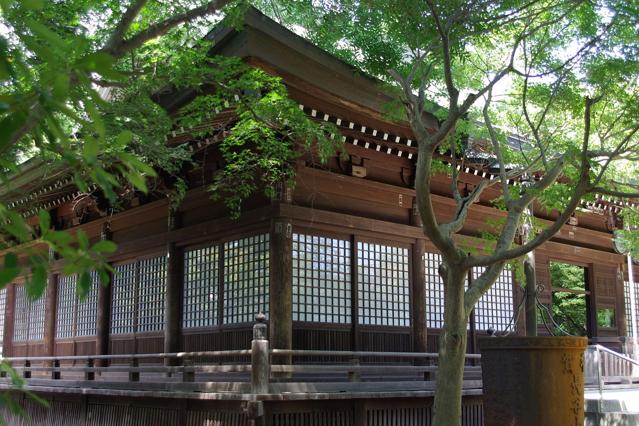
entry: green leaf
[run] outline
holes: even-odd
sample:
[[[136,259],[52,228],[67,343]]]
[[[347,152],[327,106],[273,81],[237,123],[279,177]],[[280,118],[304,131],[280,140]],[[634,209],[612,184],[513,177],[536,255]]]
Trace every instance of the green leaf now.
[[[137,189],[144,193],[148,193],[148,188],[146,184],[146,180],[144,176],[135,171],[126,174],[126,179]]]
[[[31,276],[26,286],[27,294],[30,300],[34,300],[40,298],[43,294],[47,284],[47,269],[41,264],[32,265],[31,272]]]
[[[78,241],[79,247],[81,249],[86,251],[89,247],[89,240],[87,235],[85,231],[81,229],[77,232],[76,236]]]
[[[14,112],[16,113],[11,113],[4,117],[0,122],[0,151],[4,151],[11,142],[13,136],[25,123],[27,119],[27,115],[21,112]]]
[[[131,142],[133,138],[133,134],[132,132],[128,130],[123,130],[125,131],[120,132],[116,139],[116,143],[119,147],[123,148],[127,146]]]
[[[107,287],[109,283],[110,279],[110,275],[108,271],[104,268],[99,268],[97,271],[99,276],[100,282],[100,283],[103,287]]]
[[[3,288],[12,281],[19,276],[21,270],[18,266],[18,262],[17,255],[12,252],[5,254],[4,263],[4,268],[0,270],[0,288]]]
[[[115,60],[112,55],[102,52],[94,52],[83,57],[78,61],[77,65],[87,71],[98,73],[109,79],[120,80],[125,76],[112,69]]]
[[[53,92],[52,90],[53,97],[59,100],[63,100],[67,98],[69,91],[69,77],[62,73],[55,76],[53,84]]]
[[[73,239],[69,233],[65,231],[51,231],[46,235],[46,240],[47,240],[61,247],[65,247],[72,243]]]
[[[64,39],[41,23],[35,20],[31,19],[27,19],[25,22],[33,33],[35,35],[40,39],[48,42],[51,46],[60,50],[66,50],[67,45]]]
[[[113,253],[117,250],[117,246],[114,242],[107,240],[102,240],[97,242],[97,243],[93,245],[93,251],[94,251],[98,253]]]
[[[84,142],[83,149],[83,157],[87,163],[92,164],[97,160],[97,156],[99,152],[99,144],[96,138],[91,137],[87,137]]]
[[[43,8],[45,4],[44,0],[22,0],[21,3],[23,7],[29,10],[39,10]]]
[[[38,213],[39,223],[41,234],[44,235],[50,230],[51,225],[50,216],[49,212],[43,209],[40,209]]]
[[[90,274],[87,270],[80,272],[77,288],[77,294],[82,301],[88,293],[91,287],[91,279]]]

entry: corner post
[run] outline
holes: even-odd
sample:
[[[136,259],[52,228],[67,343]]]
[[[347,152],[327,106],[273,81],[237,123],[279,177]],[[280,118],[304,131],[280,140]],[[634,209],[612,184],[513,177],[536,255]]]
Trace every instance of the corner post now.
[[[412,313],[413,351],[427,353],[427,337],[426,314],[426,291],[425,268],[424,258],[425,254],[425,239],[417,239],[412,246],[412,282],[411,307]],[[412,225],[421,227],[421,222],[416,204],[414,204],[412,209],[411,222]],[[420,360],[416,360],[416,363],[421,364]]]
[[[270,330],[270,337],[273,347],[279,349],[291,349],[293,337],[292,318],[292,221],[283,215],[281,209],[282,205],[290,204],[292,198],[290,190],[286,185],[282,183],[279,200],[273,202],[273,217],[271,221],[270,250],[269,258],[270,262],[269,320]],[[291,357],[278,357],[277,363],[287,364],[291,362]]]
[[[267,326],[265,322],[265,317],[263,313],[259,313],[256,318],[256,323],[253,327],[253,339],[251,343],[251,385],[252,393],[257,394],[263,394],[268,393],[269,389],[270,372],[269,355],[269,342],[267,339]]]
[[[113,274],[109,272],[109,284],[100,282],[98,288],[97,302],[96,333],[96,349],[95,353],[98,355],[107,355],[108,351],[110,324],[111,292],[113,280]],[[100,236],[101,240],[112,241],[112,235],[109,224],[105,222],[102,227]],[[106,366],[106,360],[98,359],[97,366]]]
[[[47,289],[45,303],[45,319],[44,342],[44,350],[45,356],[53,356],[55,351],[55,339],[57,300],[58,275],[52,272],[48,275]],[[51,263],[55,261],[55,254],[52,249],[49,252],[49,262]]]
[[[183,250],[172,241],[167,244],[167,284],[165,302],[164,352],[170,353],[179,352],[181,347],[181,315],[183,275]],[[179,225],[179,217],[177,213],[170,208],[168,219],[168,231],[174,231]],[[176,358],[166,358],[164,362],[168,365],[174,365],[178,359]]]
[[[6,286],[5,316],[4,321],[5,326],[4,331],[4,335],[0,336],[3,340],[2,349],[2,357],[8,357],[12,356],[15,310],[15,300],[16,288],[15,284],[11,283]]]

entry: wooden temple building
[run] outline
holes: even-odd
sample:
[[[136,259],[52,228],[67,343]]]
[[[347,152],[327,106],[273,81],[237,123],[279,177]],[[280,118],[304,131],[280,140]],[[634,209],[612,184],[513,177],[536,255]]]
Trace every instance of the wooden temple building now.
[[[436,353],[442,320],[443,290],[437,273],[440,257],[420,229],[415,209],[414,160],[417,150],[408,125],[385,119],[382,108],[388,100],[376,82],[252,9],[242,31],[222,27],[209,34],[216,54],[240,56],[252,65],[282,77],[292,97],[310,118],[333,122],[342,132],[350,160],[335,158],[323,165],[309,154],[298,159],[295,187],[281,188],[275,201],[258,196],[247,203],[238,221],[228,218],[223,204],[212,202],[206,188],[220,161],[216,142],[234,118],[221,115],[211,121],[211,137],[193,140],[188,129],[176,129],[166,143],[191,143],[196,165],[186,173],[190,189],[178,212],[170,217],[167,199],[131,193],[122,212],[108,215],[93,203],[78,202],[83,196],[64,171],[28,161],[0,198],[29,216],[40,208],[50,210],[56,229],[84,230],[94,242],[104,237],[118,243],[118,252],[110,257],[115,273],[108,288],[95,283],[87,298],[79,301],[75,292],[76,277],[62,275],[60,262],[55,263],[44,297],[30,303],[21,279],[0,291],[0,332],[3,356],[9,358],[33,390],[53,401],[47,412],[28,404],[36,424],[121,424],[243,425],[262,417],[268,425],[410,425],[427,414],[432,387],[405,387],[397,400],[375,399],[382,388],[365,387],[358,374],[384,375],[384,371],[365,371],[366,365],[412,365],[424,378],[433,366],[397,353]],[[629,301],[625,258],[614,251],[612,237],[621,205],[603,200],[585,207],[551,240],[535,252],[541,303],[550,306],[554,289],[548,268],[551,260],[578,265],[586,270],[587,337],[620,350],[628,333],[627,312]],[[246,374],[241,358],[251,346],[256,315],[265,314],[270,348],[281,350],[282,364],[332,366],[344,350],[348,381],[340,397],[326,390],[326,377],[315,382],[314,392],[326,392],[316,399],[299,396],[311,390],[300,381],[295,389],[282,390],[297,369],[271,369],[272,385],[268,394],[280,393],[264,405],[255,404],[242,380],[219,379],[225,387],[208,378],[191,394],[171,381],[191,386],[207,374]],[[474,311],[469,328],[469,353],[476,353],[476,339],[488,331],[523,333],[524,315],[515,316],[523,294],[513,271],[507,268]],[[502,213],[490,205],[498,194],[489,190],[473,208],[461,237],[474,246],[489,221],[499,219]],[[434,202],[442,220],[454,211],[447,175],[434,177]],[[480,388],[465,392],[465,424],[480,425]],[[492,172],[479,164],[463,168],[460,180],[468,189]],[[204,364],[172,354],[206,352],[211,368],[186,370],[184,366]],[[184,104],[189,94],[162,99],[164,107],[172,111]],[[394,354],[390,361],[378,353],[360,365],[352,360],[370,351]],[[553,220],[553,213],[535,212],[542,222]],[[122,382],[106,380],[109,367]],[[226,361],[214,361],[218,350]],[[358,382],[364,394],[353,394]],[[286,392],[298,396],[287,401]],[[221,368],[233,361],[235,368]]]

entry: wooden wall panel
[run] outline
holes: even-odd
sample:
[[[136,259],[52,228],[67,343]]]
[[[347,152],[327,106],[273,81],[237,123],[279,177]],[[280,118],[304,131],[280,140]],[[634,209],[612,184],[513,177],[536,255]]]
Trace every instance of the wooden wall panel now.
[[[109,342],[109,354],[126,354],[135,353],[136,345],[135,340],[131,337],[124,338],[118,337],[112,337]]]
[[[360,347],[362,350],[373,351],[406,352],[412,351],[411,333],[411,329],[407,328],[402,331],[386,331],[381,327],[376,329],[370,328],[365,328],[361,327],[359,334]]]
[[[294,322],[293,327],[293,349],[321,350],[352,350],[352,335],[350,327],[345,328],[329,327],[331,326],[322,327],[322,324],[304,325],[300,325]]]
[[[235,350],[236,349],[249,349],[251,344],[252,336],[252,325],[247,325],[246,327],[211,331],[204,331],[200,332],[186,331],[183,332],[183,341],[182,346],[184,351],[188,352],[195,351]]]

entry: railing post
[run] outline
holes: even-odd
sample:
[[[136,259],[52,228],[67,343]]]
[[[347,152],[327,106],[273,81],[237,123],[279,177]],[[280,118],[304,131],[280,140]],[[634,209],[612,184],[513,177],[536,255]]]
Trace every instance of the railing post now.
[[[95,378],[95,372],[92,370],[86,370],[84,376],[85,380],[90,381],[94,380]],[[93,368],[94,366],[94,362],[92,358],[88,358],[86,361],[86,368]]]
[[[595,346],[596,350],[597,373],[598,379],[599,394],[598,407],[598,412],[600,413],[602,412],[603,396],[603,385],[602,362],[601,352],[598,344]]]
[[[139,371],[130,371],[129,374],[129,381],[132,382],[139,382],[140,378],[140,374]],[[132,368],[136,368],[139,366],[139,362],[137,358],[132,358],[130,362],[130,367]]]
[[[29,360],[25,360],[24,365],[23,378],[28,379],[32,378],[31,377],[31,372],[30,370],[31,364]]]
[[[267,326],[265,322],[265,314],[259,313],[256,318],[256,323],[253,328],[253,339],[251,345],[251,377],[252,393],[257,394],[261,394],[268,393],[270,375],[269,352],[269,342],[267,339]]]
[[[58,380],[61,378],[60,367],[60,361],[56,359],[54,359],[52,365],[52,369],[51,378],[54,380]]]
[[[195,378],[194,363],[192,359],[190,358],[184,358],[182,363],[183,367],[183,372],[182,379],[183,377],[183,382],[195,382]]]
[[[360,370],[353,370],[348,372],[348,378],[350,382],[359,382],[361,378],[361,375],[359,371]],[[350,360],[350,364],[353,366],[357,367],[361,364],[358,358],[354,358]]]

